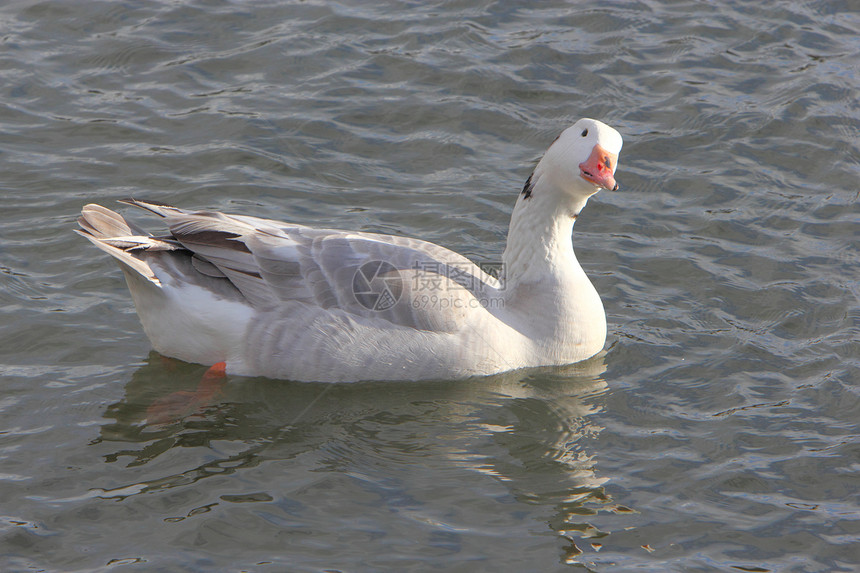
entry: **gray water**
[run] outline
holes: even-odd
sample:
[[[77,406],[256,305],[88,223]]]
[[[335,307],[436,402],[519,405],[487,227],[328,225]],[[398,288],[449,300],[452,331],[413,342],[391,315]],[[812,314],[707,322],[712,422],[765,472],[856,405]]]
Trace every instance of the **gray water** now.
[[[0,7],[0,373],[0,568],[4,571],[703,571],[855,571],[860,569],[858,284],[860,7],[852,1],[699,2],[311,1],[298,2],[12,0]],[[537,370],[463,382],[315,384],[231,377],[218,394],[164,424],[145,424],[149,405],[197,387],[206,367],[167,360],[151,352],[116,264],[72,232],[81,205],[132,196],[332,227],[416,236],[453,248],[482,263],[499,261],[512,205],[535,161],[561,130],[584,115],[616,126],[626,139],[616,176],[622,190],[597,194],[576,223],[575,248],[608,309],[607,352],[577,367]]]

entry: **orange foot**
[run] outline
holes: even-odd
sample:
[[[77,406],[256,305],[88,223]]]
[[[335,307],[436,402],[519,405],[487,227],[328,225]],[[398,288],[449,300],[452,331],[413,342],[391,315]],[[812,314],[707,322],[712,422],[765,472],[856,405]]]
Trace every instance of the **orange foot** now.
[[[154,401],[147,409],[146,420],[149,425],[160,425],[174,423],[211,405],[220,394],[226,382],[226,362],[219,362],[209,368],[202,378],[195,392],[185,391],[178,391]]]

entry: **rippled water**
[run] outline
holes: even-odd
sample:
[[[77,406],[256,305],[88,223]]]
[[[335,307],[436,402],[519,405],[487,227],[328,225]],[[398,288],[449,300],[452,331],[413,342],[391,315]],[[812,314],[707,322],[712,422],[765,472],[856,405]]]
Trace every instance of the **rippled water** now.
[[[3,571],[556,571],[853,571],[860,568],[858,402],[860,311],[858,282],[860,10],[853,2],[499,2],[468,0],[413,2],[46,1],[8,1],[0,10],[0,187],[0,370],[0,559]],[[81,205],[131,196],[331,226],[420,236],[490,263],[499,259],[513,202],[534,162],[559,131],[583,115],[605,120],[626,137],[617,176],[623,190],[598,194],[576,224],[576,252],[604,298],[610,329],[607,353],[582,365],[453,383],[324,385],[236,378],[169,424],[145,425],[146,409],[198,384],[206,369],[151,355],[117,266],[70,231]]]

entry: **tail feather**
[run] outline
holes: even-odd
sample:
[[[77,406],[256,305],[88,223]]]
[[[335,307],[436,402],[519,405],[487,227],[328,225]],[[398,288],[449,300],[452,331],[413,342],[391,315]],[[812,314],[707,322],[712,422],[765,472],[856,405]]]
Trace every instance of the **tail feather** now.
[[[88,204],[83,207],[81,215],[78,220],[81,229],[75,231],[89,240],[100,249],[117,259],[125,268],[134,271],[160,287],[161,283],[147,262],[140,256],[141,252],[151,250],[174,250],[181,248],[177,243],[153,237],[142,229],[128,222],[116,212],[96,204]]]
[[[121,236],[138,235],[149,236],[149,233],[127,221],[119,214],[98,204],[88,204],[83,207],[81,215],[78,219],[78,222],[82,228],[98,238],[105,238]]]

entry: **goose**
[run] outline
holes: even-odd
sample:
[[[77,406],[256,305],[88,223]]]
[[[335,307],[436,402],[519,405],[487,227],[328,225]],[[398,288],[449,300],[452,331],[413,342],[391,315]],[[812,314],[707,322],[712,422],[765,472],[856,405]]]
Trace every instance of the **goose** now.
[[[602,300],[576,259],[572,242],[573,225],[590,197],[602,189],[618,190],[614,176],[623,139],[616,130],[597,120],[584,118],[562,132],[551,144],[527,180],[515,203],[498,277],[455,252],[424,240],[373,233],[324,229],[256,217],[180,209],[161,202],[133,199],[120,201],[163,217],[170,233],[155,236],[125,219],[122,215],[96,204],[84,205],[76,232],[116,259],[122,269],[142,326],[154,349],[162,355],[205,365],[221,365],[226,374],[314,382],[348,382],[367,380],[463,379],[530,367],[567,365],[588,359],[603,350],[607,328]]]

